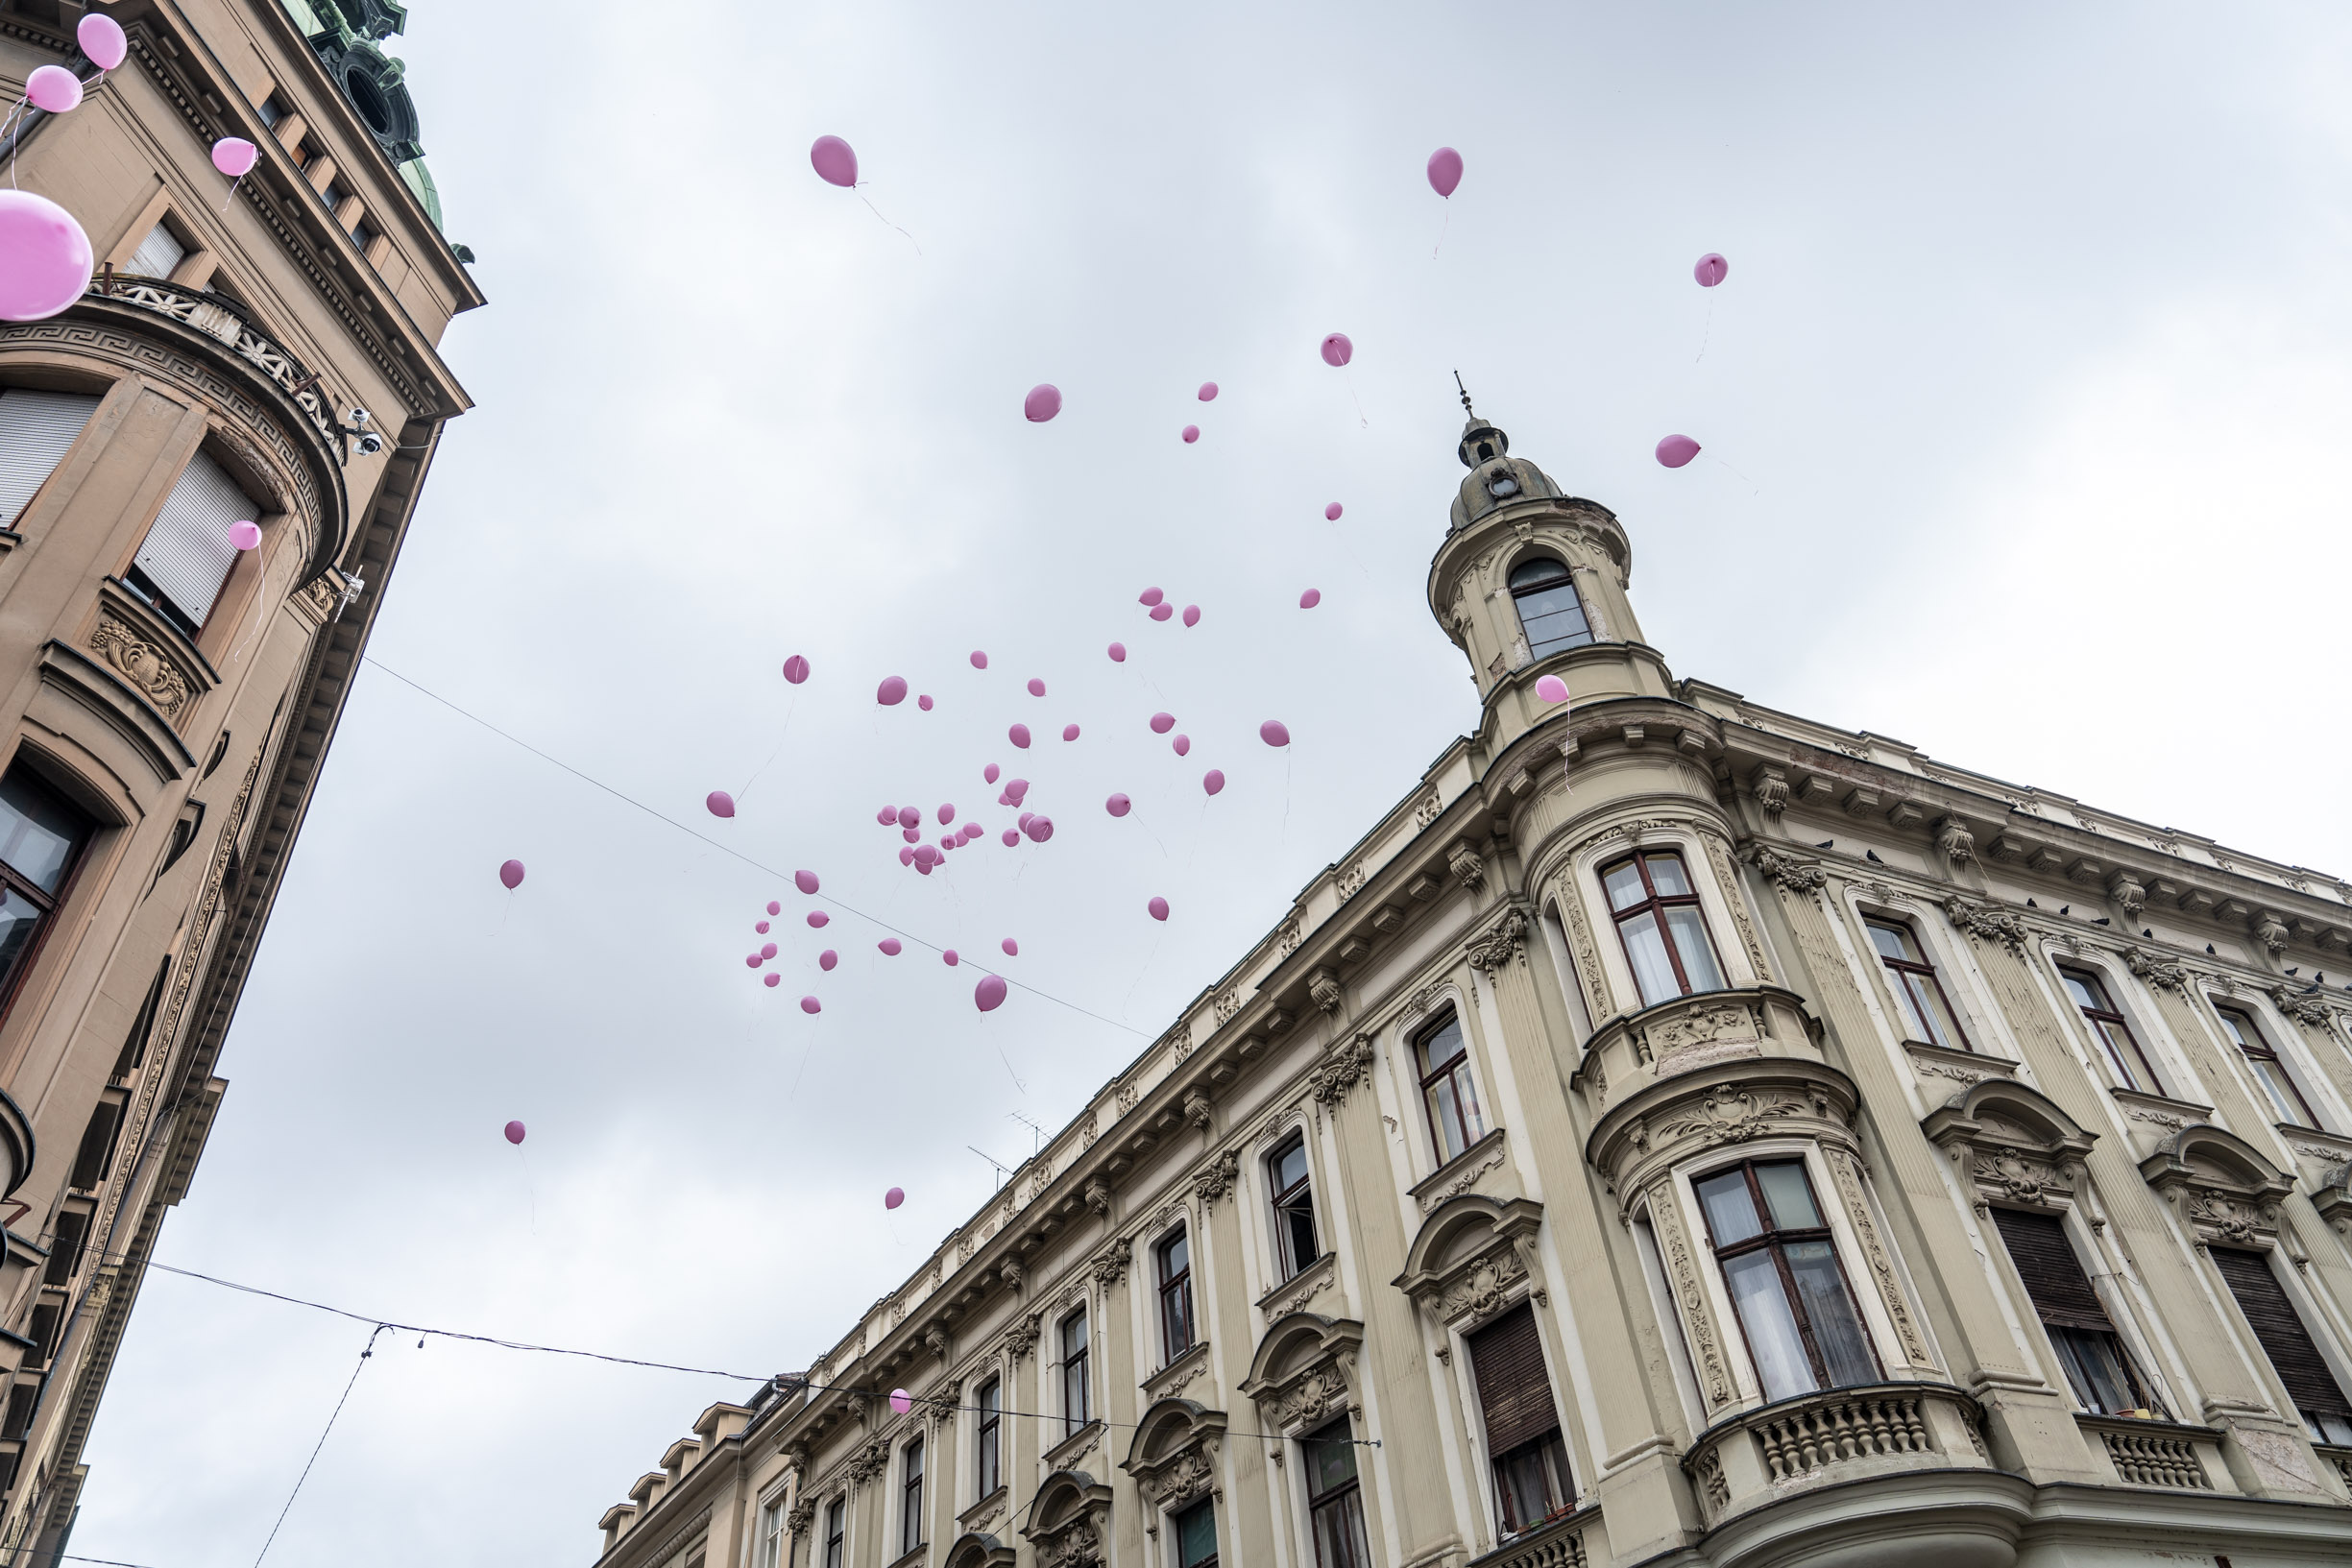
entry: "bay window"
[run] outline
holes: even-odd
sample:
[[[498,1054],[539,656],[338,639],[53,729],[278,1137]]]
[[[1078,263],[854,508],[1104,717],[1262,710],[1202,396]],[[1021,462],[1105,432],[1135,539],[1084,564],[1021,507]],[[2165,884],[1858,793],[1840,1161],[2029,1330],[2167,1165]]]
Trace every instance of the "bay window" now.
[[[1802,1160],[1750,1160],[1695,1183],[1709,1239],[1767,1399],[1779,1400],[1825,1388],[1878,1382],[1880,1370]]]
[[[1606,868],[1602,876],[1615,926],[1645,1006],[1686,995],[1724,988],[1696,893],[1680,854],[1672,852],[1640,852]]]

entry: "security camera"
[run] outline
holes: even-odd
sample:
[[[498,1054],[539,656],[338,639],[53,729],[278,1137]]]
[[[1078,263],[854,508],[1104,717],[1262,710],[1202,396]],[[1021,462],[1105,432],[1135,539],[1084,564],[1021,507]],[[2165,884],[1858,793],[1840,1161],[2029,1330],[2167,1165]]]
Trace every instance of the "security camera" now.
[[[372,416],[365,408],[355,406],[351,412],[351,420],[353,426],[364,427],[370,424],[372,421]]]
[[[381,451],[385,445],[382,435],[373,432],[366,432],[359,435],[356,440],[357,450],[363,455],[374,455]]]

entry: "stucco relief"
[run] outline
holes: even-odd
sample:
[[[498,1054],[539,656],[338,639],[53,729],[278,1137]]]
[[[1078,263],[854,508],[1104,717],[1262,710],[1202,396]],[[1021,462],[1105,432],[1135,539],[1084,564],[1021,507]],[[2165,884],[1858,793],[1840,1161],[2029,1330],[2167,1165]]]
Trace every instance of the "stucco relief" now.
[[[102,614],[88,643],[119,676],[137,690],[168,720],[175,720],[192,696],[189,681],[170,656],[133,628],[109,615]]]
[[[1992,1199],[2033,1208],[2071,1204],[2083,1175],[2083,1162],[2096,1141],[2058,1107],[2031,1088],[2004,1078],[1989,1078],[1961,1093],[1923,1120],[1922,1129],[1954,1163],[1978,1215],[1988,1215]]]
[[[1709,1303],[1684,1226],[1671,1179],[1662,1179],[1650,1189],[1647,1212],[1682,1315],[1684,1331],[1711,1411],[1732,1403],[1733,1382],[1724,1361]]]
[[[1729,845],[1713,832],[1702,832],[1701,835],[1721,892],[1758,979],[1766,983],[1772,983],[1773,976],[1760,940],[1750,914]]]
[[[1867,1202],[1856,1162],[1848,1151],[1832,1148],[1824,1151],[1841,1199],[1880,1298],[1911,1365],[1928,1368],[1935,1367]]]

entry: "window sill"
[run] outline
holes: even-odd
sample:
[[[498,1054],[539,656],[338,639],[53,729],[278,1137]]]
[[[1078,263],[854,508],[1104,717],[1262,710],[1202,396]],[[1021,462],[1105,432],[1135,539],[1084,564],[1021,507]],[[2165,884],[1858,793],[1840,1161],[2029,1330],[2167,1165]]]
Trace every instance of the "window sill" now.
[[[961,1532],[973,1532],[984,1525],[995,1523],[997,1515],[1003,1511],[1008,1497],[1008,1487],[1002,1484],[957,1516]]]
[[[2004,1057],[1914,1041],[1904,1041],[1903,1046],[1919,1076],[1954,1080],[1966,1088],[1993,1076],[2014,1079],[2018,1064]]]
[[[926,1559],[929,1552],[929,1543],[922,1543],[905,1553],[891,1563],[887,1568],[912,1568]]]
[[[1598,1520],[1601,1511],[1596,1504],[1590,1503],[1562,1513],[1529,1529],[1505,1537],[1492,1551],[1471,1560],[1468,1568],[1539,1568],[1545,1564],[1574,1564],[1588,1560],[1588,1555],[1581,1550],[1581,1542],[1574,1543],[1577,1549],[1562,1552],[1557,1545]]]
[[[1158,1370],[1146,1377],[1140,1386],[1149,1403],[1170,1397],[1179,1392],[1206,1371],[1210,1348],[1206,1340],[1200,1340]]]
[[[1505,1129],[1497,1125],[1409,1191],[1422,1214],[1428,1214],[1445,1202],[1469,1191],[1485,1173],[1506,1164]]]
[[[2324,1166],[2337,1167],[2352,1164],[2352,1139],[2312,1127],[2291,1123],[2274,1123],[2280,1135],[2294,1152],[2319,1162]]]
[[[2134,1090],[2111,1088],[2106,1092],[2122,1110],[2135,1143],[2134,1158],[2143,1158],[2154,1151],[2155,1146],[2189,1126],[2208,1122],[2214,1107]]]
[[[1269,1321],[1300,1310],[1326,1286],[1332,1284],[1336,1276],[1336,1254],[1327,1252],[1313,1263],[1261,1296],[1256,1305]]]
[[[1050,1473],[1068,1468],[1096,1446],[1104,1430],[1104,1423],[1099,1418],[1089,1421],[1047,1451],[1042,1458]]]

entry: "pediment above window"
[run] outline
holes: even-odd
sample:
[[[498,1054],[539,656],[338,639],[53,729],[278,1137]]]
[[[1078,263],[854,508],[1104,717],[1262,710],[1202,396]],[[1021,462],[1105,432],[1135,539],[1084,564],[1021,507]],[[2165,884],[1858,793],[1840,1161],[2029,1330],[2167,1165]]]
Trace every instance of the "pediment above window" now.
[[[1988,1078],[1964,1091],[1922,1121],[1923,1131],[1952,1160],[1978,1214],[1986,1213],[1991,1201],[2040,1208],[2063,1207],[2073,1200],[2083,1170],[2083,1162],[2097,1139],[2037,1090],[2005,1078]]]
[[[1319,1423],[1337,1408],[1359,1411],[1362,1400],[1356,1382],[1356,1357],[1365,1334],[1362,1322],[1299,1312],[1274,1321],[1261,1339],[1240,1391],[1254,1400],[1277,1431],[1285,1432]]]
[[[1017,1556],[1014,1549],[1002,1543],[994,1534],[979,1532],[968,1532],[958,1538],[950,1548],[944,1559],[944,1568],[1012,1568]]]
[[[1523,1198],[1499,1199],[1469,1193],[1444,1202],[1425,1220],[1409,1247],[1404,1271],[1393,1282],[1440,1322],[1467,1326],[1492,1315],[1516,1297],[1521,1282],[1539,1273],[1534,1242],[1542,1216],[1541,1204]]]
[[[1587,1144],[1587,1157],[1620,1199],[1646,1188],[1663,1171],[1698,1155],[1765,1138],[1798,1136],[1831,1146],[1854,1148],[1853,1124],[1859,1095],[1847,1075],[1827,1064],[1794,1056],[1766,1056],[1723,1065],[1711,1072],[1656,1082],[1615,1101],[1595,1126]]]
[[[1121,1467],[1135,1478],[1142,1495],[1152,1510],[1146,1520],[1155,1519],[1158,1510],[1177,1508],[1202,1495],[1223,1490],[1219,1483],[1219,1456],[1227,1419],[1224,1411],[1208,1410],[1194,1401],[1170,1397],[1149,1407],[1141,1418],[1128,1457]]]
[[[1040,1485],[1020,1533],[1032,1543],[1040,1568],[1097,1568],[1107,1560],[1108,1518],[1113,1490],[1084,1471],[1057,1470]]]
[[[2162,1142],[2140,1165],[2143,1174],[2192,1229],[2198,1245],[2266,1247],[2276,1242],[2279,1221],[2278,1203],[2293,1190],[2293,1182],[2245,1141],[2219,1127],[2203,1123],[2188,1126]]]

